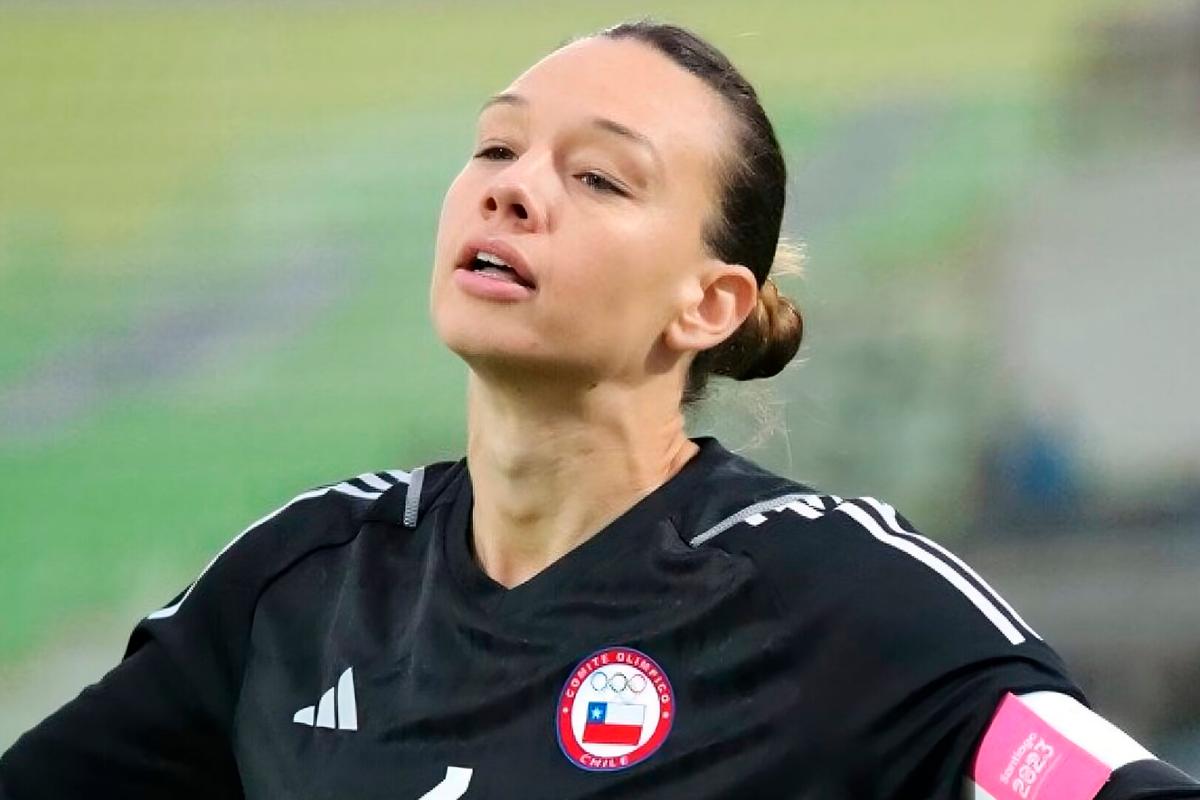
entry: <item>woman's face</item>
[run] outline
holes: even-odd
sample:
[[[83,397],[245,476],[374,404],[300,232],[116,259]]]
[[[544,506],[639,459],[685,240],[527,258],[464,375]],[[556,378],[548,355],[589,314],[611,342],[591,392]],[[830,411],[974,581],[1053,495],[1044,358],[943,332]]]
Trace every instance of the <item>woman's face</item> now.
[[[647,45],[635,41],[592,38],[564,47],[532,67],[481,110],[473,155],[447,191],[440,218],[431,291],[431,310],[437,332],[449,347],[475,368],[529,369],[563,378],[635,382],[673,367],[684,354],[665,345],[663,333],[684,308],[696,304],[714,270],[731,269],[706,253],[701,233],[717,202],[717,166],[729,143],[728,118],[720,97],[702,82]],[[508,263],[517,272],[471,259],[479,251]]]

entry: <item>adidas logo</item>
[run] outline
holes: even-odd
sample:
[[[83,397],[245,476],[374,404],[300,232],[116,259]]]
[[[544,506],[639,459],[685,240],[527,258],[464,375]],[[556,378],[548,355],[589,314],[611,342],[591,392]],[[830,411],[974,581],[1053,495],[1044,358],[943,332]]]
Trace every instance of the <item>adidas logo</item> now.
[[[352,668],[347,668],[339,678],[336,687],[332,687],[323,694],[316,706],[307,706],[294,713],[293,722],[307,726],[346,730],[357,730],[357,712]]]

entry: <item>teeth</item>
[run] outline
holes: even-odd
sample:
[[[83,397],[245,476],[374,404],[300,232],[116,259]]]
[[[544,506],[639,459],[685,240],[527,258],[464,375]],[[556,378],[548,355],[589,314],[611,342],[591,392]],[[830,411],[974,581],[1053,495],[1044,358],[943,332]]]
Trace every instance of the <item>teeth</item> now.
[[[481,261],[495,265],[511,269],[511,267],[501,258],[493,254],[481,250],[477,255],[476,258]]]

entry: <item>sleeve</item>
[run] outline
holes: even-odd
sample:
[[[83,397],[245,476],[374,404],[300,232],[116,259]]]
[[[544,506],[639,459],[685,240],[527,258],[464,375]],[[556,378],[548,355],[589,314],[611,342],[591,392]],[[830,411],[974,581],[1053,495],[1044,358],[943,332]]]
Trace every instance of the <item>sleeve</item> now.
[[[913,797],[934,800],[962,800],[963,782],[980,737],[1006,692],[1055,691],[1081,700],[1085,699],[1057,654],[977,572],[947,549],[920,534],[888,504],[869,498],[821,497],[800,510],[814,524],[803,538],[811,543],[806,557],[816,581],[805,590],[809,598],[792,600],[830,619],[821,632],[825,643],[821,676],[835,746],[844,752],[845,796],[859,798]]]
[[[1038,692],[1019,696],[1009,693],[1002,699],[981,740],[965,784],[967,800],[1092,800],[1140,800],[1144,798],[1200,798],[1200,783],[1157,758],[1120,729],[1072,697],[1053,692]]]
[[[1114,771],[1109,781],[1097,796],[1097,800],[1180,800],[1200,798],[1200,782],[1167,763],[1156,760],[1133,762]]]
[[[17,740],[0,760],[0,800],[33,800],[37,798],[204,798],[210,800],[243,796],[231,747],[231,729],[242,678],[251,624],[258,594],[304,537],[301,528],[314,526],[314,499],[323,491],[301,494],[287,505],[249,526],[218,554],[192,585],[168,606],[145,617],[133,631],[123,660],[100,680]]]

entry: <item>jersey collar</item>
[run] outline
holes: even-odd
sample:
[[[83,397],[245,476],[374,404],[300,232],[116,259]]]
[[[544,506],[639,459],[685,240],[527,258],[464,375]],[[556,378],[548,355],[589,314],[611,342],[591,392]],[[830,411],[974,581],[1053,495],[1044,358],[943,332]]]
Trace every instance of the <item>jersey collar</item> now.
[[[446,461],[434,463],[421,468],[423,472],[417,491],[420,495],[416,504],[417,523],[434,509],[453,500],[453,493],[445,491],[466,470],[466,458],[456,462]],[[364,521],[378,521],[400,526],[404,525],[406,508],[409,504],[412,483],[407,482],[398,484],[387,490],[371,504],[365,513]]]
[[[460,472],[457,490],[445,493],[456,495],[441,532],[446,562],[455,581],[471,601],[489,613],[509,615],[534,614],[563,595],[565,587],[577,585],[600,565],[618,562],[629,549],[645,548],[647,534],[656,526],[676,517],[682,508],[704,493],[699,490],[712,470],[731,456],[714,437],[693,438],[700,449],[678,472],[595,534],[524,583],[510,588],[502,586],[485,573],[476,560],[471,542],[471,512],[474,500],[468,469]]]

